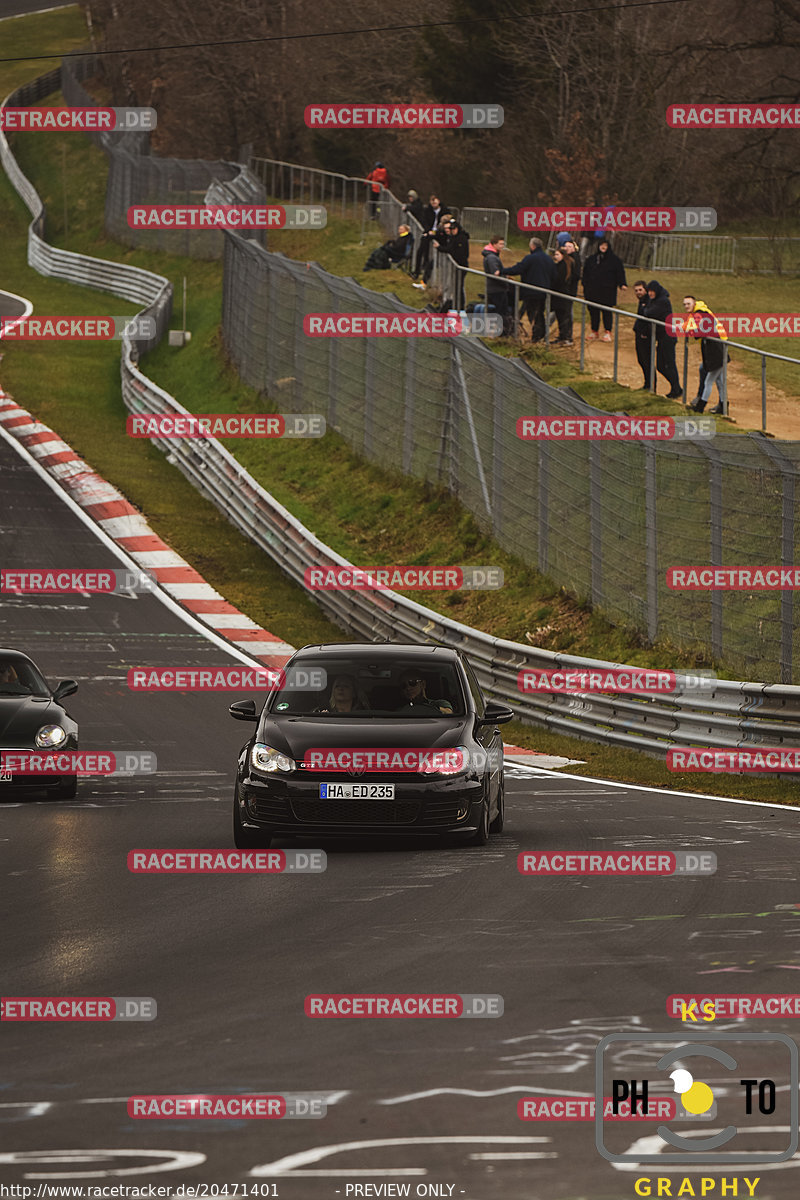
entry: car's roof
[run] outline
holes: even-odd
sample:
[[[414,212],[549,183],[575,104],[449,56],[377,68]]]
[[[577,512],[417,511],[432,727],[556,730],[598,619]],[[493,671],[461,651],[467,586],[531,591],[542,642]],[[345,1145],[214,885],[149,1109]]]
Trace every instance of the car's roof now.
[[[347,655],[362,657],[372,657],[376,659],[417,659],[422,656],[440,659],[458,660],[459,652],[454,648],[423,643],[416,644],[384,642],[378,643],[330,643],[306,645],[295,654],[316,656],[329,654],[338,656]]]
[[[13,661],[23,661],[35,665],[34,661],[26,654],[16,649],[0,647],[0,658]]]

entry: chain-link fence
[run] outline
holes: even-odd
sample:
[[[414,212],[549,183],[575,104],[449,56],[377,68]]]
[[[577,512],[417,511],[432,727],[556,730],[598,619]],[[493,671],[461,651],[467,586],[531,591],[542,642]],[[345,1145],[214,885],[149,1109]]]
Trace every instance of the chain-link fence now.
[[[794,564],[798,548],[793,513],[800,443],[770,441],[758,435],[719,435],[711,442],[522,441],[516,434],[517,417],[560,414],[603,415],[572,395],[548,385],[521,361],[502,358],[476,340],[425,338],[314,338],[303,333],[303,315],[314,312],[408,312],[392,295],[372,293],[349,280],[328,275],[321,268],[265,252],[235,234],[225,234],[223,328],[227,350],[243,378],[288,411],[320,411],[356,450],[375,462],[447,487],[502,546],[604,611],[614,622],[637,629],[650,641],[661,639],[711,652],[741,677],[788,683],[799,675],[798,634],[793,593],[675,592],[666,586],[666,570],[673,565]]]
[[[683,271],[709,273],[725,273],[800,274],[800,238],[782,237],[741,237],[708,235],[674,234],[651,235],[635,233],[618,232],[613,235],[613,248],[627,266],[647,272],[664,271]],[[555,246],[556,233],[551,231],[548,246]]]

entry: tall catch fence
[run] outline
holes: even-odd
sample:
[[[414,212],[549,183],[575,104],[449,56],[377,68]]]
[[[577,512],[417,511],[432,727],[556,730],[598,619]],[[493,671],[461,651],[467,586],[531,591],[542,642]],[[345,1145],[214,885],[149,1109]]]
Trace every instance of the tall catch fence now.
[[[793,593],[677,592],[666,587],[666,571],[671,566],[713,564],[794,565],[798,546],[793,516],[800,443],[771,441],[762,437],[719,434],[710,442],[523,441],[515,434],[518,417],[544,415],[606,416],[574,395],[547,384],[520,360],[502,358],[478,341],[465,338],[320,338],[303,333],[303,315],[312,312],[409,312],[394,296],[374,293],[312,265],[267,253],[234,234],[225,234],[223,332],[229,355],[246,382],[271,396],[287,411],[320,411],[357,451],[380,464],[448,488],[505,549],[649,639],[697,646],[750,677],[789,683],[798,671],[798,632]]]

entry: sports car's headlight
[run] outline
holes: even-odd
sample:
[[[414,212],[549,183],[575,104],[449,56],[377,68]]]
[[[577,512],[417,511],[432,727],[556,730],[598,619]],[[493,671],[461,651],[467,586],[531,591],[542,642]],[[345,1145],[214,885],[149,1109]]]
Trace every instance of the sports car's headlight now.
[[[295,763],[291,758],[263,743],[255,743],[251,751],[250,759],[252,767],[259,771],[267,773],[283,772],[288,773],[295,770]]]
[[[59,747],[67,738],[67,733],[65,729],[59,725],[55,724],[49,724],[41,727],[38,731],[35,737],[35,742],[36,746],[41,748],[50,747]]]
[[[475,767],[475,760],[477,756],[464,746],[459,746],[441,750],[435,750],[421,760],[419,773],[428,775],[449,776],[466,772],[471,766]]]

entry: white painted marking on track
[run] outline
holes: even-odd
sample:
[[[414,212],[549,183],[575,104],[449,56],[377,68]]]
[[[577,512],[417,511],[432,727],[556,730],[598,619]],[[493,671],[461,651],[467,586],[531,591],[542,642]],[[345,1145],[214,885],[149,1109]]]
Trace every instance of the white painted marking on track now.
[[[256,1177],[270,1177],[288,1175],[301,1177],[345,1177],[419,1175],[428,1175],[428,1168],[396,1168],[304,1169],[308,1164],[319,1162],[340,1153],[382,1147],[467,1144],[506,1145],[521,1145],[552,1140],[527,1136],[509,1136],[460,1135],[456,1136],[379,1139],[340,1143],[310,1148],[253,1168],[249,1174]]]
[[[206,1155],[196,1152],[167,1150],[127,1149],[47,1150],[13,1151],[0,1153],[0,1164],[16,1165],[50,1163],[85,1163],[117,1158],[135,1158],[139,1157],[167,1159],[172,1161],[161,1161],[152,1165],[129,1168],[115,1168],[97,1171],[39,1172],[28,1172],[24,1174],[24,1179],[51,1179],[96,1178],[137,1175],[184,1169],[199,1165],[206,1161]]]

